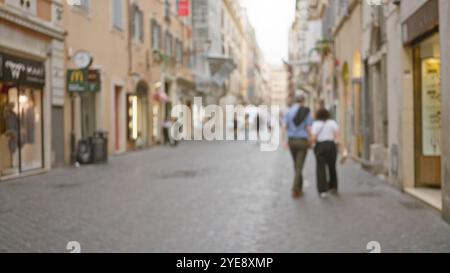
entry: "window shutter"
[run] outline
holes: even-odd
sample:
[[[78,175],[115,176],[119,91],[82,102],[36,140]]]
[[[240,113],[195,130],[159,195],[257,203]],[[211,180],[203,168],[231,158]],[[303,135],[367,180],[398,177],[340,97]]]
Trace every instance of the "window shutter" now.
[[[133,37],[135,37],[136,33],[136,5],[133,4],[131,10],[131,32]]]
[[[115,27],[122,30],[123,28],[123,15],[122,0],[113,0],[113,23],[114,27]]]
[[[150,35],[151,41],[151,45],[152,49],[156,49],[156,28],[155,21],[153,18],[151,21],[151,31]]]
[[[160,51],[163,47],[163,42],[162,33],[162,29],[161,25],[158,24],[157,26],[158,32],[158,38],[159,44],[158,44]]]
[[[138,12],[139,16],[139,38],[141,42],[144,42],[144,30],[143,13],[140,9]]]

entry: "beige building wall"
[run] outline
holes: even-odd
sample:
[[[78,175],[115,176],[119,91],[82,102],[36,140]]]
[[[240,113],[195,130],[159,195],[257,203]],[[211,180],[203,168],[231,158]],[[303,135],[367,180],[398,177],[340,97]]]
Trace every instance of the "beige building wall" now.
[[[353,104],[352,96],[354,92],[352,83],[354,68],[354,56],[361,53],[362,35],[361,10],[361,6],[359,1],[351,1],[350,8],[348,16],[342,16],[336,21],[338,22],[334,31],[335,41],[335,51],[336,57],[339,62],[339,66],[335,72],[338,80],[339,106],[338,120],[341,128],[343,143],[346,147],[354,146],[354,140],[351,134],[351,119],[350,110]],[[358,41],[354,43],[350,43],[347,41]]]
[[[128,1],[123,1],[122,15],[123,21],[122,27],[118,28],[113,25],[113,0],[103,1],[91,1],[91,7],[88,11],[64,4],[64,11],[66,15],[64,21],[67,31],[66,48],[69,68],[75,68],[71,58],[74,53],[79,50],[85,50],[91,53],[94,59],[92,68],[101,69],[102,89],[96,96],[96,119],[97,129],[109,131],[109,154],[120,153],[135,149],[137,144],[128,139],[127,128],[127,94],[137,95],[138,86],[146,86],[147,103],[146,116],[142,115],[143,123],[147,136],[144,140],[147,146],[161,141],[161,123],[166,113],[166,103],[153,99],[156,92],[167,93],[167,100],[173,104],[180,103],[181,93],[192,88],[192,74],[188,68],[189,52],[192,46],[191,39],[190,17],[178,17],[176,4],[175,0],[169,0],[169,9],[166,9],[165,1],[155,0],[137,0],[129,3],[137,6],[142,14],[142,38],[132,34],[132,6],[127,6]],[[66,149],[70,150],[71,113],[70,98],[66,97]],[[152,46],[152,21],[157,22],[161,28],[160,47],[157,51]],[[75,127],[78,140],[80,138],[79,101],[75,103]],[[176,41],[182,42],[182,60],[177,63],[176,56]],[[171,51],[166,43],[166,33],[172,37]],[[118,124],[118,136],[120,144],[116,145],[116,124]],[[116,99],[116,89],[122,90]],[[119,121],[116,123],[116,107]],[[162,85],[157,89],[157,84]]]
[[[289,92],[288,87],[289,83],[288,82],[288,73],[284,66],[271,66],[270,71],[270,78],[269,82],[270,86],[270,105],[278,105],[282,111],[286,109],[288,105],[287,104]]]
[[[102,83],[100,92],[96,93],[96,128],[109,131],[109,154],[114,152],[115,135],[113,133],[115,130],[113,117],[115,113],[114,108],[114,85],[122,87],[122,101],[124,106],[125,104],[125,94],[128,87],[128,49],[127,44],[128,34],[127,17],[127,7],[124,3],[123,10],[123,29],[114,28],[112,21],[112,1],[90,1],[91,5],[89,9],[85,10],[78,7],[69,6],[64,0],[64,25],[67,31],[66,42],[67,68],[76,68],[73,62],[73,57],[74,53],[80,50],[86,50],[92,55],[93,59],[92,69],[100,69]],[[70,133],[73,125],[78,140],[81,138],[80,123],[80,99],[76,96],[74,105],[76,109],[72,109],[72,105],[70,96],[66,96],[65,118],[66,130],[66,159],[69,163],[70,155]],[[125,106],[124,107],[121,115],[121,128],[124,128],[121,137],[120,151],[126,151],[126,135]],[[75,115],[72,124],[72,110]]]
[[[144,12],[144,43],[133,41],[132,46],[132,74],[137,75],[148,84],[149,88],[149,142],[152,143],[160,142],[162,133],[161,124],[165,115],[166,108],[164,103],[160,103],[153,98],[156,92],[166,93],[171,104],[186,103],[186,100],[193,101],[193,76],[188,66],[189,58],[189,52],[192,48],[191,28],[190,17],[179,17],[177,13],[176,0],[169,0],[170,12],[166,15],[166,7],[164,1],[156,0],[141,0],[137,2]],[[151,20],[155,20],[161,27],[161,48],[158,53],[152,48],[151,25]],[[175,41],[177,40],[183,43],[183,59],[181,63],[176,61],[176,50]],[[172,37],[172,54],[167,54],[166,35],[168,32]],[[155,86],[160,82],[163,86],[157,90]],[[163,54],[163,61],[157,54]],[[186,94],[186,90],[190,90],[191,93]]]
[[[264,62],[261,62],[261,68],[262,86],[262,90],[261,92],[262,96],[262,100],[265,105],[270,105],[271,103],[271,92],[272,94],[271,87],[271,72],[270,65]]]

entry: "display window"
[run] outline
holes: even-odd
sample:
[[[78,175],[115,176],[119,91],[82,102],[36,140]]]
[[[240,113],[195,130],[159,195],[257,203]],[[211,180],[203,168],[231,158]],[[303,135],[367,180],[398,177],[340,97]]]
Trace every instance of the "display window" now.
[[[132,95],[128,95],[128,139],[135,142],[137,147],[142,147],[147,145],[148,131],[147,127],[148,105],[147,96],[139,96],[134,94]]]
[[[132,142],[135,148],[143,148],[148,145],[149,129],[148,123],[149,119],[148,96],[148,85],[144,82],[140,82],[137,86],[135,94],[130,94],[127,96],[128,122],[128,140]]]
[[[440,66],[440,59],[435,57],[428,57],[421,61],[422,71],[422,106],[422,153],[426,156],[441,156],[441,115]]]
[[[43,168],[43,129],[42,106],[42,89],[24,86],[16,84],[0,83],[0,176],[11,176],[26,172]]]
[[[414,60],[415,102],[415,140],[416,187],[431,187],[440,188],[441,186],[441,118],[441,79],[440,46],[439,34],[435,33],[428,38],[417,44],[414,49]]]

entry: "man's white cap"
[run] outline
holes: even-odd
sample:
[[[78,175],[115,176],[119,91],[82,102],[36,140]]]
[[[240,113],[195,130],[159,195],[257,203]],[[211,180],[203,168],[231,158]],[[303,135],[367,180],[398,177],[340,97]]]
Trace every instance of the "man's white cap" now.
[[[305,100],[306,98],[305,94],[301,91],[296,91],[298,92],[295,92],[294,96],[294,100],[297,101]]]

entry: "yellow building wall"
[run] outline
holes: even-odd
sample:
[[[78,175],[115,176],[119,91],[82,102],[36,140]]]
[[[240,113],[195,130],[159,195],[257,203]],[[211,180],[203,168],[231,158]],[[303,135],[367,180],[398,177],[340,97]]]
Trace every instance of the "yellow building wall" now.
[[[337,73],[338,80],[339,102],[340,107],[339,114],[339,122],[342,133],[343,144],[347,147],[352,144],[352,135],[348,133],[347,129],[350,125],[347,117],[349,112],[346,110],[352,106],[352,96],[353,92],[352,79],[352,71],[354,71],[353,62],[355,54],[361,52],[360,48],[361,42],[357,42],[349,44],[348,41],[361,41],[362,37],[361,18],[361,5],[357,4],[351,13],[349,17],[347,17],[340,28],[336,33],[335,37],[336,57],[340,63]],[[345,62],[348,66],[349,76],[348,83],[344,83],[343,74],[343,69]]]
[[[127,35],[126,6],[124,6],[124,31],[119,31],[113,28],[112,21],[112,9],[111,5],[112,1],[91,1],[91,9],[88,13],[76,7],[69,6],[66,1],[63,1],[64,9],[64,25],[67,32],[66,42],[67,68],[75,68],[72,58],[74,53],[80,50],[85,50],[92,54],[94,60],[91,68],[100,69],[102,83],[101,90],[96,96],[96,119],[97,129],[108,130],[110,139],[108,149],[110,154],[114,152],[114,121],[113,117],[114,109],[113,83],[121,83],[125,89],[128,76]],[[70,98],[66,95],[65,104],[65,131],[66,161],[69,162],[70,158],[70,133],[72,126],[71,112],[72,110]],[[75,113],[76,118],[81,114]],[[81,132],[77,132],[78,137]]]

